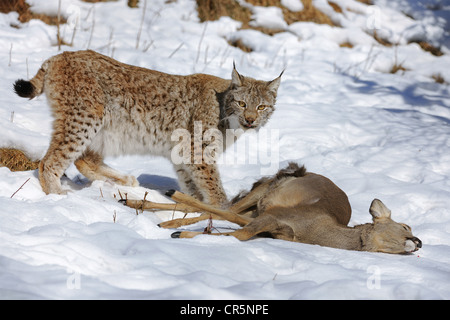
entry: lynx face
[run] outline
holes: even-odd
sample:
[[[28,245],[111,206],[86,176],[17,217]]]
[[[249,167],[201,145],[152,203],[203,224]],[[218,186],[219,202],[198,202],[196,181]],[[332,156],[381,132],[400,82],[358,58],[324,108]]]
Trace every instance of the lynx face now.
[[[240,128],[245,130],[250,129],[258,129],[266,124],[274,110],[275,103],[281,75],[272,81],[263,81],[255,80],[251,78],[242,76],[234,68],[232,75],[232,82],[231,89],[228,94],[229,96],[227,108],[230,122],[234,123],[234,129]]]

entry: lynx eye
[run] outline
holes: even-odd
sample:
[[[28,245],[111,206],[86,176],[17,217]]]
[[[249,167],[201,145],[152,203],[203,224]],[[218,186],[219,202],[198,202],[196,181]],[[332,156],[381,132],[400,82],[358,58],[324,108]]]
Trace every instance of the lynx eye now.
[[[245,108],[246,108],[246,103],[243,101],[239,101],[238,103],[240,107]]]
[[[257,110],[261,111],[266,109],[268,107],[265,105],[259,105],[257,108]]]

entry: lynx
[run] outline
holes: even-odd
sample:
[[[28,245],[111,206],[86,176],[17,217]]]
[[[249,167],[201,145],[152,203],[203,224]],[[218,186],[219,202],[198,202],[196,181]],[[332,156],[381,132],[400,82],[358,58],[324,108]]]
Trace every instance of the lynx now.
[[[106,165],[103,157],[133,154],[151,154],[170,158],[172,148],[177,141],[171,141],[171,134],[176,129],[186,129],[193,135],[194,123],[201,121],[203,131],[213,128],[224,132],[228,129],[258,129],[266,123],[273,112],[281,75],[271,81],[262,81],[242,76],[233,65],[232,78],[228,80],[205,74],[173,75],[125,64],[93,51],[64,52],[45,61],[34,78],[29,81],[17,80],[14,86],[17,95],[31,99],[38,95],[45,93],[54,116],[53,131],[49,148],[39,166],[39,179],[44,192],[63,194],[60,178],[72,162],[88,180],[111,180],[121,185],[138,186],[136,177],[121,174]],[[226,195],[223,188],[216,163],[202,163],[174,164],[180,186],[182,191],[210,204],[220,205],[226,202]],[[207,143],[203,143],[202,148],[206,147]]]
[[[173,204],[161,204],[148,201],[126,200],[126,205],[135,208],[149,209],[176,210],[187,212],[200,212],[207,213],[195,218],[169,220],[159,225],[165,228],[173,228],[207,219],[213,214],[215,218],[221,218],[238,224],[243,227],[233,232],[211,234],[233,236],[240,240],[247,240],[258,235],[264,235],[284,240],[312,244],[350,250],[378,252],[398,254],[411,253],[422,247],[422,241],[413,235],[410,227],[402,223],[398,223],[391,219],[391,212],[378,198],[372,201],[369,211],[374,222],[351,227],[347,226],[351,216],[351,207],[346,194],[330,180],[324,176],[306,171],[304,166],[300,167],[293,162],[273,176],[263,178],[255,183],[250,191],[241,193],[230,202],[229,207],[225,210],[206,204],[177,191],[169,191],[167,195],[179,203]],[[172,238],[191,238],[203,232],[179,231],[172,234]]]

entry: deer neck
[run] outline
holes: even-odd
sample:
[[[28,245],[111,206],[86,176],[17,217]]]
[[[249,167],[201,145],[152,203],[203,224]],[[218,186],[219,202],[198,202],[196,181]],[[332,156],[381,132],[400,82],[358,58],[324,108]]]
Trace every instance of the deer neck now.
[[[323,237],[321,245],[329,246],[331,247],[350,250],[363,251],[371,251],[370,240],[370,236],[372,224],[365,224],[351,227],[340,225],[335,225],[327,231],[326,237]]]

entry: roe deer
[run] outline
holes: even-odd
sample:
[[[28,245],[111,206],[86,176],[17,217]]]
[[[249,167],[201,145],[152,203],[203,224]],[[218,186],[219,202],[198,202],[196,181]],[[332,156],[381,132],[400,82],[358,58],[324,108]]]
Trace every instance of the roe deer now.
[[[273,177],[261,179],[255,183],[250,191],[239,195],[232,201],[228,210],[222,210],[201,202],[178,191],[170,191],[166,194],[179,203],[176,209],[187,212],[208,212],[217,217],[236,223],[243,227],[237,231],[225,233],[214,233],[214,235],[228,235],[233,236],[240,240],[248,240],[254,236],[264,234],[278,239],[351,250],[379,252],[400,254],[413,252],[422,247],[422,241],[413,235],[409,226],[392,220],[390,210],[378,199],[373,200],[369,210],[374,222],[350,227],[346,226],[351,216],[351,208],[346,194],[329,179],[318,174],[307,172],[304,166],[300,167],[294,163],[290,163],[287,168],[281,170]],[[157,203],[127,200],[127,206],[154,209],[159,207]],[[181,218],[175,225],[170,221],[159,225],[163,227],[170,227],[191,223],[205,219],[209,215],[203,215],[198,218],[185,219],[185,224]],[[199,232],[180,231],[172,234],[172,238],[190,238],[203,233]],[[241,215],[251,212],[251,217]]]

